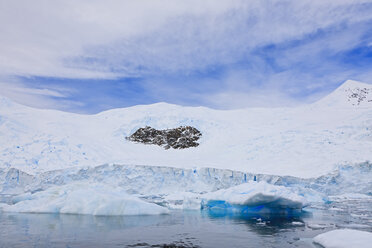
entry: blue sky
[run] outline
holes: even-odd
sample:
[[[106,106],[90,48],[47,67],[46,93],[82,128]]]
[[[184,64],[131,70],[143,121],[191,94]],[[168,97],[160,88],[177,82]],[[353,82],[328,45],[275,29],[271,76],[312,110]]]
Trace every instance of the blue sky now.
[[[115,0],[101,1],[0,1],[0,94],[27,105],[42,108],[51,108],[80,113],[95,113],[107,109],[159,102],[166,102],[191,106],[204,106],[220,109],[231,109],[249,107],[269,107],[290,106],[312,102],[329,93],[349,78],[372,84],[372,1],[321,0],[283,1],[241,1],[237,0],[223,1],[166,0],[158,1],[119,1]]]

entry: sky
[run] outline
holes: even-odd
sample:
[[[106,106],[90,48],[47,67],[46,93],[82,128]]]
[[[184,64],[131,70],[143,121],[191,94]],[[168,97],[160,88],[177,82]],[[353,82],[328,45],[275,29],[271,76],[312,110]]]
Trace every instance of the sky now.
[[[233,109],[251,107],[271,107],[294,106],[313,102],[328,94],[348,79],[372,83],[372,0],[279,0],[202,0],[138,0],[134,1],[116,0],[53,0],[0,0],[0,94],[15,101],[33,107],[57,109],[65,111],[90,114],[113,108],[161,102],[190,106],[204,106],[217,109]]]

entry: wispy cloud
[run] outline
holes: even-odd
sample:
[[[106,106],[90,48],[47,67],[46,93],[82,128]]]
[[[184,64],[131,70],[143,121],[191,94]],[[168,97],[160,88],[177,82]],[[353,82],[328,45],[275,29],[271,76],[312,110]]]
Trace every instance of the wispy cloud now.
[[[82,113],[86,112],[81,110],[84,106],[84,103],[78,101],[70,99],[71,93],[75,92],[70,89],[62,88],[58,86],[53,89],[43,88],[41,87],[37,88],[33,85],[29,87],[23,83],[14,78],[1,78],[0,83],[1,95],[9,98],[19,103],[33,107],[38,108],[58,109],[66,111],[82,112]]]
[[[162,101],[191,105],[203,105],[219,108],[236,108],[250,106],[279,106],[311,101],[329,92],[344,80],[351,78],[372,83],[372,63],[370,58],[372,38],[372,2],[368,0],[315,0],[292,1],[287,0],[253,1],[234,0],[210,1],[185,0],[137,1],[121,1],[117,0],[97,1],[76,0],[72,1],[26,1],[0,1],[0,76],[18,78],[22,83],[21,87],[0,87],[14,93],[52,99],[56,102],[69,101],[84,102],[81,110],[94,112],[107,108]],[[68,94],[56,87],[74,89]],[[91,80],[91,89],[85,88],[87,81]]]

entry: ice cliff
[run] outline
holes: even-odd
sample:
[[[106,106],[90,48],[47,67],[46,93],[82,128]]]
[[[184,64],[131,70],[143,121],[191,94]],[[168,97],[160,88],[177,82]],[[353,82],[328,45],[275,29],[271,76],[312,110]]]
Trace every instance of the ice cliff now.
[[[295,177],[246,173],[237,171],[206,168],[183,169],[168,167],[121,165],[106,165],[82,168],[74,168],[44,172],[37,175],[30,175],[16,169],[0,170],[0,194],[19,194],[23,201],[32,199],[31,206],[49,199],[50,192],[60,192],[73,185],[90,185],[94,188],[86,188],[87,195],[93,195],[96,190],[98,197],[103,189],[108,188],[107,192],[119,190],[125,199],[128,194],[149,203],[170,208],[193,209],[207,208],[216,210],[221,207],[232,210],[254,212],[259,206],[262,211],[298,210],[310,203],[325,203],[329,201],[328,195],[338,195],[348,193],[357,193],[367,195],[372,195],[372,164],[367,162],[358,164],[341,166],[331,173],[316,178],[306,179]],[[63,209],[67,203],[58,206],[54,202],[43,205],[49,205],[53,208]],[[96,213],[95,210],[87,209],[88,213]],[[59,200],[67,201],[71,198],[64,198]],[[18,209],[15,207],[8,207],[8,209]],[[101,202],[100,197],[96,202]],[[17,199],[15,203],[19,204]],[[101,186],[102,190],[98,190]]]

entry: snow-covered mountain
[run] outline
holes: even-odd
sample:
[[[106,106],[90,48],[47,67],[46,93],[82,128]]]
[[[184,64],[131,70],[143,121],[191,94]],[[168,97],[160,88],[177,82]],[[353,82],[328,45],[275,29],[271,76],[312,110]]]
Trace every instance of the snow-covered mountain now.
[[[335,107],[342,108],[347,108],[353,106],[360,108],[371,108],[372,102],[372,85],[359,82],[351,80],[348,80],[338,88],[331,94],[320,100],[317,104],[321,106]]]
[[[51,170],[82,166],[95,166],[107,163],[166,166],[182,168],[208,167],[237,170],[247,172],[280,175],[289,175],[307,178],[326,174],[339,164],[372,160],[372,85],[351,81],[347,81],[332,93],[314,104],[292,108],[254,108],[226,111],[209,109],[202,107],[185,107],[163,103],[110,110],[94,115],[82,115],[52,110],[35,109],[17,104],[4,97],[0,97],[0,167],[13,167],[32,174]],[[171,149],[166,150],[159,146],[134,143],[125,139],[139,128],[149,126],[160,130],[182,126],[192,126],[201,131],[202,137],[198,140],[199,146],[181,150]]]

